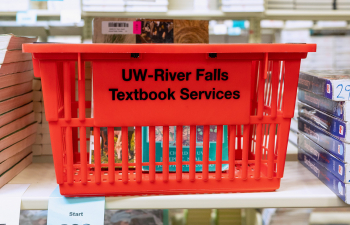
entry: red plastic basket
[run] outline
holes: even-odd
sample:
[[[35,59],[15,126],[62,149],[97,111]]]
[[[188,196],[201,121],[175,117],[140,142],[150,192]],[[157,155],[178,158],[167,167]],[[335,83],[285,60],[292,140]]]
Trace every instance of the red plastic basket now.
[[[34,72],[36,77],[41,77],[45,104],[46,118],[49,124],[57,182],[60,186],[61,194],[68,196],[164,194],[272,191],[278,189],[283,175],[290,124],[294,111],[301,58],[306,58],[308,52],[316,51],[316,44],[200,44],[172,45],[64,44],[23,44],[23,51],[33,53]],[[128,127],[135,127],[135,163],[128,163],[127,135],[123,135],[122,162],[118,164],[114,162],[113,146],[108,150],[110,154],[108,164],[100,164],[100,127],[108,127],[108,138],[113,141],[113,127],[122,127],[122,133],[128,133]],[[180,132],[183,125],[191,126],[189,161],[182,161],[182,136],[177,134],[176,162],[168,162],[169,126],[177,126]],[[113,99],[111,89],[122,91],[132,91],[141,88],[148,93],[166,91],[170,88],[174,92],[174,98],[147,100]],[[229,161],[222,161],[222,145],[218,142],[216,149],[216,161],[208,160],[209,142],[209,125],[217,125],[217,139],[221,141],[223,133],[223,125],[228,125]],[[85,76],[84,63],[91,60],[93,69],[94,118],[86,118],[85,109],[91,107],[91,102],[85,100]],[[163,162],[155,162],[155,126],[163,126],[164,133],[163,148]],[[196,125],[204,125],[203,161],[196,161],[195,154],[196,146],[195,133]],[[95,134],[95,164],[88,164],[86,128],[93,127]],[[149,162],[142,162],[141,135],[141,126],[149,126]],[[142,70],[147,69],[148,73],[144,80],[122,76],[123,69],[128,73],[129,69]],[[229,164],[228,171],[209,172],[208,168],[209,164],[215,164],[218,169],[223,164]],[[212,98],[199,97],[201,91],[216,91]],[[75,63],[78,63],[78,97],[75,90]],[[172,79],[171,75],[166,77],[166,69],[170,72],[185,73]],[[169,165],[176,165],[176,173],[168,172]],[[163,172],[155,172],[156,165],[163,165]],[[202,172],[196,172],[195,168],[200,163],[203,167]],[[182,165],[189,165],[189,172],[182,172]],[[189,96],[181,94],[184,88],[188,89]],[[212,79],[206,78],[207,72],[212,72]],[[149,171],[142,171],[142,166],[149,166]]]

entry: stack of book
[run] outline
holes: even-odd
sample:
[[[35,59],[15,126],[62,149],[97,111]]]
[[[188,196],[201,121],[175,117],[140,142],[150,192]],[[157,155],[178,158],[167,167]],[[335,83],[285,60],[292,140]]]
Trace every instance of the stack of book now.
[[[185,217],[186,223],[184,224],[191,225],[200,224],[204,225],[208,225],[212,224],[211,219],[212,213],[212,209],[189,209],[187,210],[186,219]]]
[[[349,10],[350,8],[350,0],[337,0],[336,3],[336,8],[339,10]]]
[[[28,43],[36,41],[36,38],[17,37],[13,35],[0,35],[0,188],[8,182],[28,165],[32,162],[32,144],[34,143],[37,129],[37,125],[35,119],[35,114],[33,111],[33,100],[32,81],[34,76],[31,58],[31,54],[22,53],[22,43]]]
[[[313,0],[295,0],[295,9],[302,10],[331,10],[336,9],[336,4],[334,0],[318,0],[317,3]]]
[[[33,104],[34,108],[33,109],[35,114],[35,118],[37,122],[37,131],[35,139],[35,142],[32,148],[33,150],[33,155],[35,156],[48,155],[52,155],[51,145],[48,122],[46,121],[44,104],[43,100],[43,96],[40,78],[34,78],[33,81]]]
[[[240,209],[217,209],[216,212],[215,224],[226,225],[241,225],[242,223],[242,210]]]
[[[126,0],[126,6],[125,8],[126,12],[167,12],[168,10],[168,0]]]
[[[41,82],[40,78],[35,77],[32,82],[33,96],[33,108],[35,116],[35,120],[37,121],[37,132],[34,145],[32,146],[33,156],[40,156],[42,153],[42,147],[41,143],[42,137],[42,105],[43,99],[42,95]]]
[[[295,109],[294,116],[291,120],[290,130],[289,135],[289,142],[295,146],[299,145],[298,144],[297,142],[298,136],[298,106],[296,103]]]
[[[83,11],[84,11],[92,12],[90,11],[98,12],[124,12],[125,10],[125,1],[123,0],[82,0],[82,7]]]
[[[223,12],[263,12],[264,10],[264,0],[247,0],[243,1],[237,0],[222,0],[222,4],[221,8]]]
[[[298,139],[298,155],[299,161],[323,182],[346,203],[350,203],[349,196],[350,198],[350,168],[348,164],[350,161],[350,125],[348,124],[350,120],[350,71],[346,70],[340,70],[336,71],[317,71],[301,72],[299,80],[298,103],[299,118],[298,123],[299,134]]]
[[[267,8],[270,9],[284,9],[282,10],[294,9],[294,0],[268,0],[267,3]]]

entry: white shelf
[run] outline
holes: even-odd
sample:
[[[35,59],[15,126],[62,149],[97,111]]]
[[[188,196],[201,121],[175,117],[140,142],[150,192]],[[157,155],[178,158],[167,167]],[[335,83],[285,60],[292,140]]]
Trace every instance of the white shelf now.
[[[274,192],[246,193],[218,194],[177,195],[155,196],[142,196],[106,197],[106,209],[138,209],[155,208],[159,209],[180,208],[254,208],[277,207],[343,207],[348,206],[341,200],[327,187],[305,168],[297,162],[286,162],[285,176],[282,180],[280,189]],[[54,167],[53,164],[35,163],[29,166],[9,183],[31,184],[22,197],[21,209],[24,210],[36,209],[41,210],[47,209],[49,196],[57,185],[55,179]]]
[[[30,10],[36,13],[38,17],[58,17],[60,16],[60,12],[47,10],[42,9],[39,9],[35,10]],[[17,12],[0,12],[0,16],[16,16]]]
[[[238,19],[236,18],[245,19],[254,17],[262,17],[264,13],[257,12],[226,12],[226,13],[219,10],[198,11],[192,10],[168,10],[168,12],[82,12],[82,17],[128,17],[145,18],[178,19],[204,19],[208,20],[213,19]]]
[[[254,18],[282,20],[348,20],[350,15],[350,10],[266,10],[263,12],[223,12],[220,10],[197,11],[193,10],[175,10],[171,9],[166,12],[88,12],[82,11],[82,17],[125,17],[148,18],[161,18],[165,19],[169,18],[174,19],[245,19]],[[60,12],[45,10],[34,10],[37,14],[38,17],[60,17]],[[17,12],[0,12],[0,18],[3,16],[8,17],[10,16],[15,17]]]

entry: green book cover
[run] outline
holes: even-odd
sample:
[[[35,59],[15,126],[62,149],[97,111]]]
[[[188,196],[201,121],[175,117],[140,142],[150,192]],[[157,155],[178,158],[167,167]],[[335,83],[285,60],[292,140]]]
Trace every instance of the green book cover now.
[[[211,124],[210,128],[209,139],[209,161],[215,161],[216,157],[217,126]],[[156,135],[156,162],[163,162],[163,126],[155,126]],[[169,126],[169,162],[176,162],[176,126]],[[196,126],[196,161],[203,161],[203,140],[204,126]],[[142,127],[142,162],[149,162],[149,127]],[[187,162],[189,161],[190,130],[190,126],[183,126],[183,140],[182,161]],[[228,147],[227,130],[227,126],[224,126],[223,132],[222,149],[222,160],[228,160]],[[182,171],[187,172],[189,171],[189,165],[182,165]],[[209,171],[215,171],[215,164],[209,164]],[[176,171],[176,165],[169,165],[169,171]],[[202,171],[202,165],[198,164],[196,167],[196,171],[198,172]],[[155,170],[159,172],[162,171],[162,165],[157,165]],[[228,164],[223,164],[222,167],[223,171],[228,169]],[[146,166],[143,166],[143,170],[148,171],[150,167]]]

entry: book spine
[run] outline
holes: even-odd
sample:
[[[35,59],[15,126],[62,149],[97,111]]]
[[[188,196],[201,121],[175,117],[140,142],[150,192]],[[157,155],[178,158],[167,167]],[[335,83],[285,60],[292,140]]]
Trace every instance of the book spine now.
[[[345,161],[344,153],[345,151],[345,143],[344,143],[340,140],[334,137],[330,134],[300,117],[298,119],[298,127],[299,131],[303,132],[306,136],[328,151],[335,155],[335,156],[343,161]]]
[[[329,114],[342,120],[346,121],[346,116],[344,112],[344,108],[345,104],[344,102],[333,101],[331,100],[309,92],[299,89],[298,94],[298,100],[315,108],[321,111]]]
[[[298,159],[302,165],[303,165],[320,180],[330,189],[341,199],[345,202],[347,203],[348,195],[347,197],[346,189],[346,185],[324,167],[318,163],[314,160],[301,149],[299,147],[298,152]]]
[[[321,78],[300,72],[299,78],[298,85],[299,88],[315,94],[318,95],[322,96],[326,98],[332,99],[332,88],[329,80]]]
[[[344,183],[349,183],[348,176],[344,175],[350,173],[344,169],[348,168],[347,167],[344,162],[341,161],[335,157],[333,155],[311,140],[304,135],[300,133],[298,136],[298,146],[307,153],[316,161],[324,167]]]
[[[303,103],[299,102],[298,105],[298,115],[311,123],[320,127],[333,135],[338,138],[346,142],[350,141],[346,139],[346,135],[347,127],[347,123],[344,122],[334,117],[324,113],[318,110]]]

